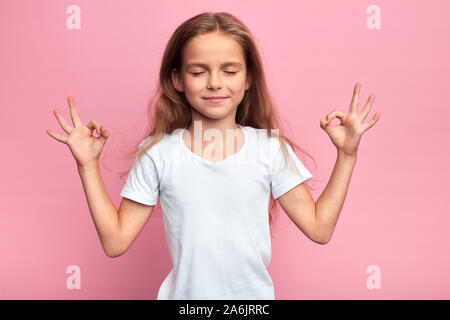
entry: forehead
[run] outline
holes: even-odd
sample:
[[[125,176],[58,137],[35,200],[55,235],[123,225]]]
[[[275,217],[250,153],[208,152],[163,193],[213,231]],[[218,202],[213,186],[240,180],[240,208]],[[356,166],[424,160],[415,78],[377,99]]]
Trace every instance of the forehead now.
[[[221,65],[230,62],[237,62],[245,65],[244,52],[241,46],[231,37],[223,34],[213,33],[207,33],[209,34],[199,35],[189,40],[186,44],[183,50],[183,63],[186,67],[187,64],[197,63],[207,65]]]

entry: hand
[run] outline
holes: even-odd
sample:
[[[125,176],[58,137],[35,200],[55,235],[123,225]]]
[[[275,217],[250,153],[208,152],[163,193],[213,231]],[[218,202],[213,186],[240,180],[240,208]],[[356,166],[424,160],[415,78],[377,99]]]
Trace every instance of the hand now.
[[[75,106],[75,102],[72,97],[68,97],[68,102],[71,116],[74,128],[67,124],[62,115],[58,109],[53,110],[56,117],[61,126],[69,135],[67,138],[56,133],[51,130],[47,130],[47,132],[50,136],[59,141],[68,145],[76,161],[79,168],[88,166],[97,162],[99,158],[105,143],[110,134],[110,133],[95,120],[90,121],[88,125],[84,126],[78,116]],[[94,137],[93,134],[94,128],[99,135],[98,137]]]
[[[362,134],[374,125],[380,117],[380,113],[376,113],[368,123],[362,125],[362,122],[368,114],[375,99],[375,94],[371,94],[363,110],[358,114],[358,107],[359,95],[361,84],[357,83],[354,88],[353,96],[348,114],[335,110],[328,114],[325,119],[321,118],[320,123],[320,127],[325,130],[338,150],[338,151],[351,156],[356,156],[359,144]],[[341,125],[333,126],[330,125],[333,118],[339,118]]]

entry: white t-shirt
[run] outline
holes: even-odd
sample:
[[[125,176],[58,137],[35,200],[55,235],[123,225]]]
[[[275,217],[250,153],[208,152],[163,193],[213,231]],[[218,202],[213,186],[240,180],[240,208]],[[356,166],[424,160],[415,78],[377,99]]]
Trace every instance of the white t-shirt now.
[[[241,148],[235,153],[218,162],[213,162],[202,158],[189,150],[182,139],[184,129],[177,129],[171,134],[167,134],[143,155],[140,162],[134,162],[120,196],[148,205],[155,205],[159,196],[162,209],[166,240],[172,257],[173,268],[162,283],[156,300],[167,299],[183,300],[188,299],[275,299],[273,282],[266,268],[271,258],[271,242],[269,224],[268,208],[271,191],[275,199],[299,184],[311,178],[311,174],[300,161],[289,145],[287,147],[302,176],[297,175],[285,160],[278,137],[269,137],[266,130],[258,129],[248,126],[240,126],[245,132],[245,141]]]

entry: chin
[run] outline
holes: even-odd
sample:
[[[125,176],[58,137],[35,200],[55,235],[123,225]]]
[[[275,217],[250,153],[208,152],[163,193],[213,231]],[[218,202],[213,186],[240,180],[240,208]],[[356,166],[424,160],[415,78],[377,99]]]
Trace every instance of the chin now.
[[[203,106],[200,108],[194,108],[197,112],[206,117],[212,119],[220,119],[225,117],[233,110],[226,106]]]
[[[225,118],[228,113],[229,112],[223,112],[223,110],[202,110],[200,113],[205,117],[209,118],[210,119],[218,120],[224,118]]]

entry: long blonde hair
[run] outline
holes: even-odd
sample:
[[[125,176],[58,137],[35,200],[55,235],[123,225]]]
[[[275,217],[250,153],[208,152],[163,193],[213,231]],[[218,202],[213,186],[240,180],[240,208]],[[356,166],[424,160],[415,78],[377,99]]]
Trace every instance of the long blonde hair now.
[[[268,136],[272,137],[272,129],[278,129],[279,136],[283,152],[293,163],[284,144],[289,143],[293,150],[297,149],[306,154],[315,162],[311,155],[299,147],[284,135],[279,115],[273,103],[267,88],[266,81],[261,60],[252,35],[247,27],[237,18],[230,13],[222,12],[216,13],[204,12],[187,20],[177,28],[167,43],[162,59],[159,75],[159,81],[155,92],[150,101],[148,110],[149,126],[143,138],[138,140],[133,150],[126,158],[140,160],[143,154],[161,139],[165,133],[171,134],[174,130],[188,127],[191,122],[191,107],[183,93],[178,92],[173,85],[171,74],[173,67],[180,71],[182,64],[182,50],[185,44],[193,37],[212,32],[221,32],[229,36],[239,43],[244,50],[247,73],[251,80],[251,88],[245,92],[243,99],[237,108],[235,122],[243,126],[249,126],[260,129],[266,129]],[[277,202],[271,193],[269,204],[269,225],[273,223],[277,206]],[[152,135],[151,142],[143,148],[139,148],[141,141]],[[121,178],[131,170],[130,168],[124,172],[112,171],[121,174]],[[312,188],[305,182],[306,187]]]

